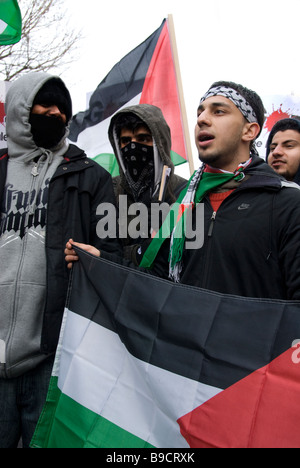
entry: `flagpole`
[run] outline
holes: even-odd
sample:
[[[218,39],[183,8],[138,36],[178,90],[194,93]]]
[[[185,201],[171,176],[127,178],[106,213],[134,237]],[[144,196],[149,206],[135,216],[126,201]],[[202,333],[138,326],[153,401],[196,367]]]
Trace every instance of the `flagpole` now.
[[[170,38],[175,69],[176,78],[178,89],[180,104],[183,127],[185,139],[186,146],[187,156],[188,161],[191,175],[195,172],[191,146],[188,124],[187,116],[184,98],[182,82],[180,70],[179,60],[176,40],[173,16],[172,14],[169,14],[167,20]]]

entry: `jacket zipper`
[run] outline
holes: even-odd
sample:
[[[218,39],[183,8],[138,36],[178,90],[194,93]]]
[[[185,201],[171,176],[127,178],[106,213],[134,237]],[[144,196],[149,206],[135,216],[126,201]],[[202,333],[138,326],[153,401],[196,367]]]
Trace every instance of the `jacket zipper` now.
[[[218,212],[214,211],[213,212],[210,219],[210,223],[207,236],[206,252],[205,256],[204,267],[203,278],[203,282],[201,287],[206,288],[207,286],[207,282],[209,271],[210,265],[209,260],[210,258],[211,246],[213,231],[215,223],[217,213]]]
[[[217,213],[218,212],[214,211],[211,217],[210,224],[208,232],[208,237],[212,237],[214,227]]]
[[[7,378],[8,376],[7,368],[9,367],[11,361],[10,356],[11,349],[10,348],[11,340],[15,328],[15,324],[17,317],[17,312],[16,308],[19,297],[19,281],[23,268],[24,260],[27,244],[27,236],[23,238],[23,239],[19,264],[16,276],[14,292],[12,307],[12,317],[11,326],[7,337],[6,348],[6,358],[5,369],[4,371]],[[35,183],[35,177],[38,175],[37,170],[37,164],[35,164],[33,168],[31,173],[32,177],[30,191],[30,195],[34,189]],[[28,210],[25,223],[29,223],[28,222],[30,215]],[[28,208],[29,211],[29,205]]]
[[[213,212],[210,219],[210,223],[207,235],[208,240],[207,243],[207,250],[205,258],[205,262],[203,279],[203,283],[202,287],[207,289],[207,283],[209,271],[211,248],[212,248],[211,242],[212,242],[213,233],[217,215],[217,211],[213,211]],[[225,199],[219,209],[220,211],[222,208],[223,204],[228,202],[228,200],[232,198],[240,188],[237,188],[236,190]],[[211,208],[211,206],[209,200],[207,196],[207,200]]]

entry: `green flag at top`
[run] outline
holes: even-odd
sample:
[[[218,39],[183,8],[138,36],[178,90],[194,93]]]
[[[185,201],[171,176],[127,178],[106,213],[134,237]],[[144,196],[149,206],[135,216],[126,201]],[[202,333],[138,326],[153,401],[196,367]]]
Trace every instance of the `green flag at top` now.
[[[22,27],[22,19],[20,9],[17,0],[0,0],[0,45],[7,45],[14,44],[20,41],[21,37]]]

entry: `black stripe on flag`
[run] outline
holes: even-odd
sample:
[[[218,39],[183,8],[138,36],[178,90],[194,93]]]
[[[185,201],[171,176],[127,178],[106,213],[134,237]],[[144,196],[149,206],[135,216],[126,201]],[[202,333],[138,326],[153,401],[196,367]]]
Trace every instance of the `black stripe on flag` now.
[[[120,108],[136,96],[141,93],[154,50],[166,20],[164,20],[161,26],[147,39],[118,62],[98,86],[91,97],[88,111],[78,113],[74,116],[70,125],[70,135],[69,137],[71,141],[77,141],[79,134],[88,127],[93,126],[110,117]]]
[[[119,334],[120,338],[130,353],[139,359],[188,378],[222,389],[227,388],[257,369],[264,366],[291,347],[294,340],[300,338],[300,301],[288,302],[278,300],[256,299],[225,295],[162,280],[149,274],[98,258],[77,249],[80,260],[74,267],[70,300],[68,306],[71,311],[83,316]]]

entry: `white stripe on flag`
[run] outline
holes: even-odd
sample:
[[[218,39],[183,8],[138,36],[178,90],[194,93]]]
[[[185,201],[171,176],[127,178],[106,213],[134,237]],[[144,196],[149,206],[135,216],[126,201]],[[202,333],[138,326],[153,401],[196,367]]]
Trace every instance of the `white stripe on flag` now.
[[[79,135],[76,143],[79,147],[84,149],[88,157],[93,158],[101,154],[105,153],[112,154],[114,153],[109,141],[108,136],[108,130],[112,116],[93,126],[89,127],[82,131]],[[122,109],[130,106],[139,104],[141,96],[141,94],[139,94],[136,96],[117,111],[118,112]]]
[[[4,21],[0,19],[0,34],[2,34],[4,32],[8,25]]]
[[[137,359],[130,354],[120,340],[117,334],[78,315],[66,310],[67,318],[63,339],[58,386],[62,392],[83,406],[100,415],[118,426],[157,447],[188,447],[187,443],[181,435],[177,419],[191,411],[220,392],[221,390],[186,378]]]

